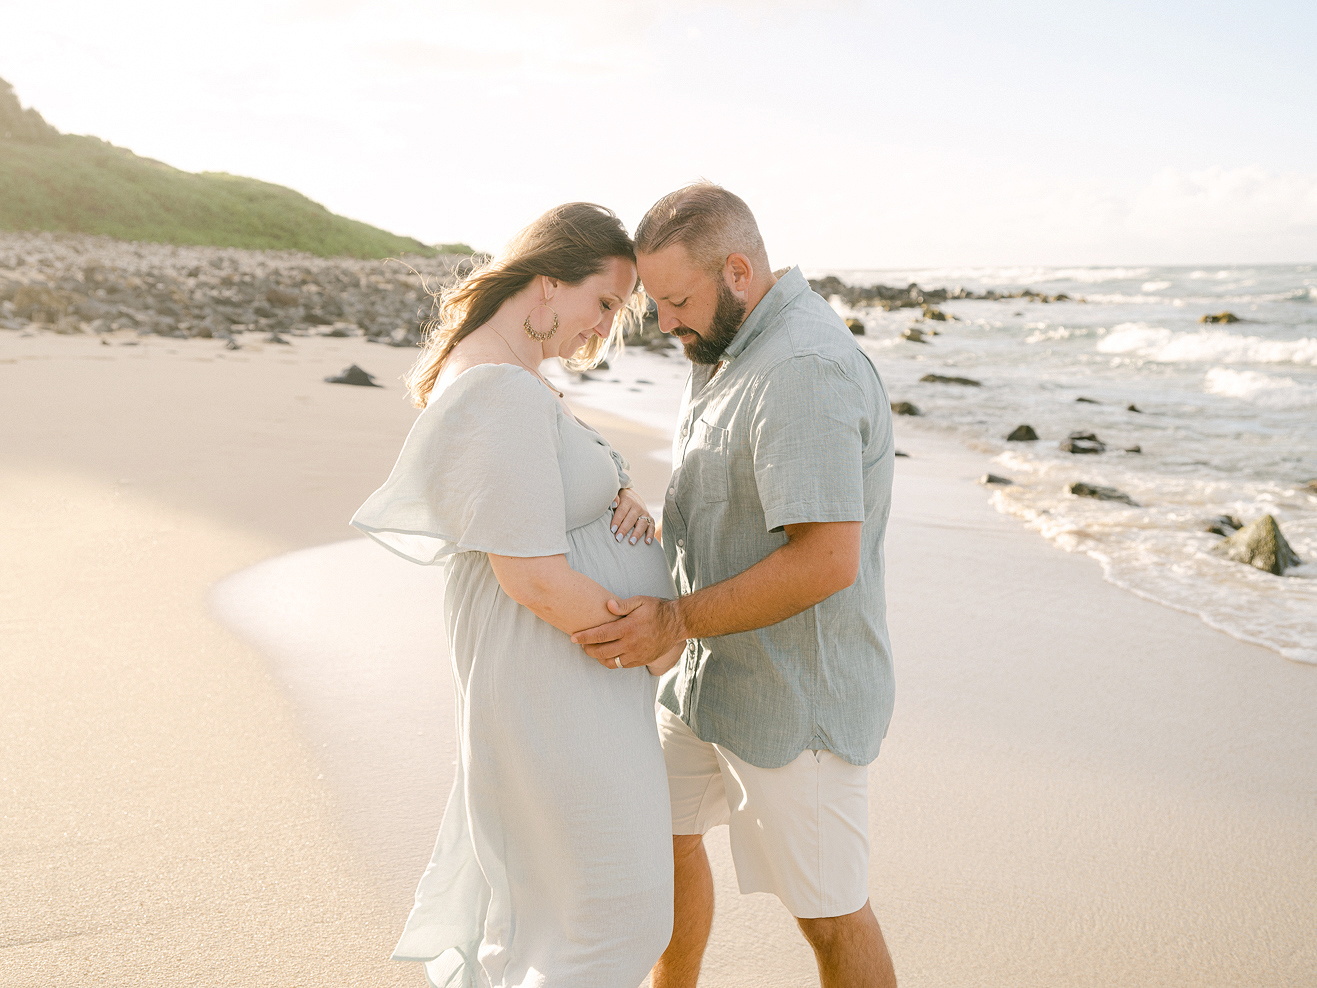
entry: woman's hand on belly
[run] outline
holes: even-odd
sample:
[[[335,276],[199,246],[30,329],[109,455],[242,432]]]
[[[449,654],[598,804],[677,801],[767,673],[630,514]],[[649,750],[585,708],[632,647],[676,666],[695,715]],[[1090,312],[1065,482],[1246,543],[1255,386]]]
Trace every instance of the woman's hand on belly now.
[[[631,488],[621,488],[613,505],[614,511],[610,524],[610,530],[617,542],[627,541],[632,545],[636,544],[643,537],[646,544],[651,544],[658,536],[657,523],[648,513],[648,509],[645,504]]]

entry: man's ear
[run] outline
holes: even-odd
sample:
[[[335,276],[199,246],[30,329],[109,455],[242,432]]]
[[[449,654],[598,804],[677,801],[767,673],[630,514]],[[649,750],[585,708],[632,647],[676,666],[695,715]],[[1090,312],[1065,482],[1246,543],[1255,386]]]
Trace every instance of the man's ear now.
[[[733,253],[728,256],[723,272],[725,280],[733,291],[739,293],[744,293],[748,291],[755,275],[753,263],[746,255],[739,253]]]

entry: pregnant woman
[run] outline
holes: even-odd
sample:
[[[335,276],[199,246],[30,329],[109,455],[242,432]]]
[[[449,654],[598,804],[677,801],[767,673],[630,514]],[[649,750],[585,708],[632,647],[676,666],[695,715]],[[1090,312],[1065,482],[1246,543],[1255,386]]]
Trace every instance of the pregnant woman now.
[[[603,207],[578,202],[553,209],[516,236],[501,256],[445,293],[423,354],[407,380],[421,411],[386,482],[357,512],[351,524],[412,562],[445,566],[444,610],[456,688],[460,759],[432,861],[424,873],[394,959],[422,961],[432,986],[635,988],[670,942],[673,896],[669,797],[654,713],[656,675],[677,662],[679,648],[647,670],[600,665],[569,640],[570,634],[612,620],[606,601],[641,594],[675,597],[666,563],[643,504],[629,488],[624,462],[598,433],[578,421],[537,367],[548,357],[570,358],[569,366],[590,367],[604,355],[636,288],[635,248],[617,218]]]

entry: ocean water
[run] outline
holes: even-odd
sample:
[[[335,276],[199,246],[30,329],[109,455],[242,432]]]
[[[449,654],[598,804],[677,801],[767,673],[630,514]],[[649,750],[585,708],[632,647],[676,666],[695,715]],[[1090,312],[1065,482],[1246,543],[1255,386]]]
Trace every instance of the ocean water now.
[[[1317,663],[1317,491],[1305,485],[1317,476],[1317,265],[1239,267],[1001,268],[888,271],[831,270],[806,272],[813,276],[834,274],[851,284],[1014,290],[1026,287],[1051,295],[1062,293],[1085,300],[1044,304],[1021,299],[948,301],[938,307],[955,320],[918,322],[920,310],[850,309],[834,299],[834,307],[867,323],[862,343],[880,367],[893,399],[912,401],[923,413],[907,425],[954,434],[973,447],[995,454],[996,471],[1015,482],[989,494],[995,505],[1067,550],[1087,553],[1101,562],[1108,580],[1142,596],[1191,613],[1236,637],[1272,648],[1291,660]],[[1278,577],[1209,553],[1220,538],[1203,530],[1211,518],[1228,513],[1247,523],[1271,513],[1304,564]],[[1072,496],[1066,488],[1075,481],[1119,488],[1139,507]],[[1099,456],[1060,452],[1059,442],[1078,430],[1095,432],[1110,450]],[[927,372],[974,378],[981,388],[919,382]],[[1039,442],[1006,442],[1004,437],[1020,423],[1035,427]],[[939,331],[925,344],[900,338],[910,325]],[[1236,324],[1203,324],[1199,317],[1225,310],[1240,317]]]
[[[862,344],[876,361],[894,400],[912,401],[924,414],[902,420],[902,427],[937,431],[994,456],[994,471],[1015,481],[1011,487],[983,489],[994,505],[1066,550],[1088,553],[1102,564],[1106,579],[1139,595],[1199,616],[1211,626],[1299,661],[1317,663],[1317,493],[1305,484],[1317,476],[1317,265],[1237,268],[1019,268],[886,271],[815,269],[810,277],[834,274],[849,283],[1012,291],[1024,288],[1086,300],[1046,304],[1019,299],[952,301],[938,305],[954,321],[919,321],[920,310],[850,309],[834,300],[840,313],[866,321]],[[571,401],[623,415],[671,435],[689,366],[678,350],[659,355],[632,348],[583,381],[557,367],[548,373]],[[1203,531],[1208,521],[1226,513],[1248,523],[1269,512],[1304,563],[1279,577],[1210,554],[1220,537]],[[1066,488],[1075,481],[1118,488],[1139,507],[1072,496]],[[1095,432],[1109,447],[1101,456],[1060,452],[1059,442],[1078,430]],[[919,382],[927,373],[977,378],[981,388]],[[1007,443],[1004,437],[1019,424],[1031,424],[1042,438],[1032,443]],[[911,325],[939,332],[926,343],[907,342],[900,334]],[[1202,324],[1199,317],[1225,310],[1240,316],[1238,324]]]

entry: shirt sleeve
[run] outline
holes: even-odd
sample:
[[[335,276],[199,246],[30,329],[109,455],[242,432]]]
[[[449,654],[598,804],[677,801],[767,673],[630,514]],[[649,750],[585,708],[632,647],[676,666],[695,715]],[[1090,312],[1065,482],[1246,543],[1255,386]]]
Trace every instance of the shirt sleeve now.
[[[567,552],[565,500],[559,465],[558,405],[542,384],[526,371],[511,365],[483,365],[462,373],[422,411],[407,438],[389,478],[356,512],[350,524],[404,558],[422,564],[435,564],[453,552],[474,551],[524,557],[555,555]]]
[[[755,476],[767,530],[778,531],[786,525],[815,522],[862,521],[866,518],[863,483],[863,432],[868,415],[867,400],[862,391],[838,364],[823,357],[811,355],[789,358],[767,374],[756,397],[752,421],[752,452]]]

